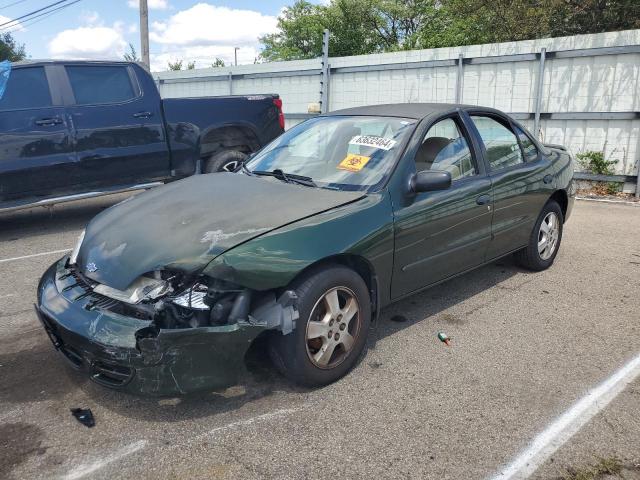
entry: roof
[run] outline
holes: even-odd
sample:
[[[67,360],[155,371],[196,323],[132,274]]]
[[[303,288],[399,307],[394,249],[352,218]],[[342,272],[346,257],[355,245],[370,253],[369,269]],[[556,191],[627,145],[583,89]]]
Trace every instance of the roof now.
[[[12,62],[12,66],[16,66],[17,67],[22,66],[52,64],[73,64],[77,63],[90,64],[104,64],[108,65],[113,64],[134,63],[136,62],[130,62],[123,60],[67,60],[38,59],[28,59],[17,62]]]
[[[481,107],[462,104],[444,103],[399,103],[395,104],[383,104],[350,108],[330,112],[324,115],[346,115],[379,116],[387,116],[420,119],[434,114],[452,111],[461,108],[465,109],[470,108],[477,109]]]

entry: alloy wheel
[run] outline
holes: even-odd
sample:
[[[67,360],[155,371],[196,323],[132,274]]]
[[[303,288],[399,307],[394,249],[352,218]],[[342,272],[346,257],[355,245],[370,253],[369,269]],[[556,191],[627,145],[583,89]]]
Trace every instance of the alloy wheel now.
[[[557,247],[560,230],[559,218],[555,212],[549,212],[544,218],[541,223],[538,238],[538,252],[542,260],[548,260],[554,253]]]
[[[312,363],[319,368],[326,369],[334,368],[345,360],[351,352],[360,332],[360,324],[359,305],[355,294],[349,289],[345,287],[336,287],[329,290],[322,295],[313,308],[306,329],[306,347],[308,356]]]

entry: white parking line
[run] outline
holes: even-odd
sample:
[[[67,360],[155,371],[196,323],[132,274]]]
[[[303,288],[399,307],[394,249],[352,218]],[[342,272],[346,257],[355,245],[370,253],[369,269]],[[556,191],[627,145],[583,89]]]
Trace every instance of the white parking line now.
[[[39,253],[34,254],[15,257],[3,259],[0,259],[0,263],[2,263],[20,260],[32,258],[41,256],[57,254],[64,253],[72,250],[70,247],[66,249],[58,250]]]
[[[614,374],[598,386],[592,389],[582,398],[538,435],[528,447],[516,458],[493,477],[493,480],[505,480],[526,479],[559,448],[565,443],[598,413],[602,410],[630,383],[640,376],[640,355],[637,355]]]
[[[302,410],[302,408],[294,408],[292,409],[281,409],[246,419],[230,423],[207,431],[190,438],[185,442],[174,443],[169,449],[182,448],[193,443],[197,443],[203,439],[226,430],[231,430],[240,427],[253,424],[253,423],[285,416]]]
[[[63,477],[66,480],[75,480],[86,476],[102,468],[108,464],[118,460],[124,457],[132,454],[140,450],[145,447],[147,442],[144,440],[140,440],[129,445],[107,456],[88,464],[83,464],[73,469]]]
[[[80,465],[74,468],[63,477],[64,480],[77,480],[95,472],[109,464],[115,462],[144,448],[148,445],[146,440],[140,440],[129,445],[117,451],[112,454],[90,463]],[[282,409],[256,416],[248,419],[230,423],[210,430],[191,438],[186,442],[173,444],[169,449],[173,449],[190,444],[204,438],[228,429],[234,429],[243,426],[250,425],[256,422],[281,417],[302,410],[299,408],[294,409]]]

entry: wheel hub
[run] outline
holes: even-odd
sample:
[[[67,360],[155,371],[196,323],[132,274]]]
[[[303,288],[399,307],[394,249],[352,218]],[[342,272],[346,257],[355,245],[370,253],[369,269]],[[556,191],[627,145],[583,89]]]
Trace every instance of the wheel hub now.
[[[538,252],[542,260],[548,260],[554,253],[557,247],[557,243],[559,238],[560,229],[559,218],[555,212],[549,212],[544,218],[541,223],[538,238]]]
[[[312,363],[319,368],[328,369],[333,368],[343,362],[350,353],[360,330],[359,306],[354,293],[346,287],[337,287],[329,290],[322,295],[313,308],[306,328],[306,343],[307,353]],[[323,342],[319,345],[318,338]]]

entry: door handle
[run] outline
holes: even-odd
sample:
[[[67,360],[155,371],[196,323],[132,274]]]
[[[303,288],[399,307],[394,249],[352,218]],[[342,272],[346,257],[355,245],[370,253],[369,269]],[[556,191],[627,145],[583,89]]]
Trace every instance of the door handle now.
[[[550,174],[548,174],[543,177],[543,181],[545,184],[549,184],[552,183],[553,179],[553,176]]]
[[[138,118],[149,118],[153,116],[153,114],[152,112],[148,112],[144,111],[146,112],[138,112],[133,114],[133,117]]]
[[[482,196],[477,197],[476,202],[479,205],[486,205],[490,204],[491,200],[491,199],[490,195],[486,194],[480,195]]]
[[[57,125],[62,124],[62,120],[58,117],[52,117],[54,118],[50,118],[40,119],[35,121],[35,124],[39,126],[53,126]]]

